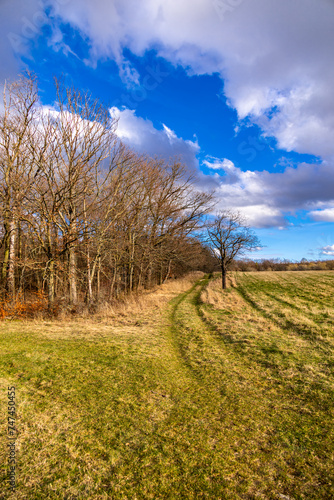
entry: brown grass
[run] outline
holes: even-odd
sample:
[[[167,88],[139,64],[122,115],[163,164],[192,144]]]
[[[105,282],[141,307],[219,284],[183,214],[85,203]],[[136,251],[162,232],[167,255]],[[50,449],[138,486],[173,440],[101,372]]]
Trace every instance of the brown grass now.
[[[333,344],[321,336],[322,324],[330,334],[331,275],[249,273],[244,275],[232,276],[228,290],[221,292],[220,279],[208,281],[198,274],[177,282],[173,281],[115,307],[103,306],[92,316],[80,316],[49,321],[3,321],[0,326],[0,372],[3,385],[16,385],[18,398],[18,448],[20,464],[18,490],[12,500],[69,499],[116,500],[180,498],[267,500],[316,500],[334,498],[332,458],[333,452]],[[310,322],[304,322],[305,334],[300,332],[303,314],[306,319],[308,310]],[[318,329],[314,337],[307,334],[314,324]],[[5,398],[0,401],[1,411],[5,415]],[[324,296],[317,301],[319,292]]]

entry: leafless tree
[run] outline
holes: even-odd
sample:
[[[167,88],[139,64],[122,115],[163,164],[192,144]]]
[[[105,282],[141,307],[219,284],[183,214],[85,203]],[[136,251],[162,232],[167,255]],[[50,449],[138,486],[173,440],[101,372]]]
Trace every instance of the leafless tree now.
[[[52,152],[55,160],[54,165],[57,169],[53,176],[63,192],[63,202],[58,208],[58,220],[57,224],[63,236],[64,244],[68,254],[68,272],[70,295],[70,303],[74,305],[77,301],[77,262],[76,245],[87,229],[87,215],[94,207],[100,195],[101,189],[113,166],[108,161],[116,141],[115,131],[116,121],[110,117],[108,110],[96,100],[92,99],[89,95],[63,85],[56,81],[58,111],[53,116],[53,125],[55,132],[55,140],[52,144]],[[101,168],[103,161],[107,163],[104,170]]]
[[[231,211],[224,211],[216,216],[213,222],[208,224],[207,233],[207,240],[212,250],[214,256],[218,259],[222,273],[222,288],[226,289],[226,280],[227,272],[233,261],[236,257],[241,255],[248,251],[251,251],[261,246],[259,239],[248,226],[245,220],[239,213]]]
[[[84,299],[89,305],[100,299],[109,300],[167,280],[170,276],[182,274],[205,260],[205,250],[194,238],[194,233],[202,226],[204,217],[212,208],[212,195],[196,190],[193,178],[179,160],[166,161],[137,154],[126,147],[116,138],[115,129],[117,124],[103,105],[86,94],[56,82],[57,99],[53,107],[42,107],[39,102],[37,83],[33,76],[28,75],[5,87],[4,110],[0,116],[0,232],[1,286],[12,300],[19,290],[32,292],[47,291],[49,311],[54,311],[55,303],[62,298],[67,303],[74,305]]]
[[[153,271],[153,264],[158,263],[160,269],[163,258],[167,263],[167,273],[170,259],[169,250],[171,241],[180,237],[189,235],[199,228],[205,215],[212,209],[213,201],[212,194],[198,191],[194,186],[194,178],[188,171],[186,166],[176,160],[168,163],[155,159],[148,162],[148,174],[145,183],[147,202],[147,224],[145,225],[147,238],[148,274],[147,279],[149,288]],[[161,276],[159,281],[166,279]],[[161,268],[158,273],[161,275]]]
[[[4,231],[1,244],[4,249],[1,276],[2,283],[11,299],[15,297],[15,272],[17,241],[20,221],[27,193],[35,179],[37,174],[33,160],[30,146],[36,127],[36,106],[38,102],[38,93],[36,79],[29,74],[10,84],[5,84],[3,99],[4,110],[0,117],[0,191],[1,213]]]

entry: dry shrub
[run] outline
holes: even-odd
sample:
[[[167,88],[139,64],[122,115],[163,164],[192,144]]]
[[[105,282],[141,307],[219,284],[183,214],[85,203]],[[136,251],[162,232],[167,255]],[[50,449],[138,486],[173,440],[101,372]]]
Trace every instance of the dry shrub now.
[[[55,302],[52,314],[48,309],[47,298],[42,290],[31,294],[29,300],[23,301],[22,294],[18,294],[14,302],[7,300],[0,302],[0,319],[27,319],[32,318],[41,319],[42,317],[51,319],[51,315],[56,321],[72,321],[74,317],[78,318],[104,320],[114,319],[118,317],[132,317],[153,309],[162,309],[166,304],[170,300],[175,296],[188,290],[195,282],[203,277],[205,273],[198,271],[194,271],[182,278],[169,280],[164,284],[157,286],[150,290],[146,290],[128,295],[111,303],[106,302],[89,306],[83,302],[75,306],[70,306],[65,304],[61,301]]]
[[[30,299],[28,300],[23,300],[22,293],[19,293],[14,300],[3,299],[0,303],[0,319],[7,319],[30,318],[35,317],[43,313],[47,310],[47,299],[43,290],[40,290],[36,292],[31,292]]]

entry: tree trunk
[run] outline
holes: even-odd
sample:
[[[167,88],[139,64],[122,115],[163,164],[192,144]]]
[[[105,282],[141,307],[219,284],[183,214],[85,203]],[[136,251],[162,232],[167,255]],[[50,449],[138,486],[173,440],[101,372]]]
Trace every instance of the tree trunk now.
[[[11,220],[9,227],[10,231],[9,240],[9,256],[8,260],[7,281],[7,290],[9,295],[12,300],[15,298],[15,255],[16,233],[16,224],[14,220]]]
[[[48,269],[48,308],[49,312],[53,312],[54,303],[55,295],[55,262],[53,258],[51,258],[49,262]]]
[[[147,279],[147,289],[150,289],[152,284],[152,264],[151,261],[148,268]]]
[[[72,245],[69,250],[69,274],[70,296],[70,304],[74,306],[77,302],[77,286],[76,265],[76,256],[75,249]]]
[[[20,264],[22,257],[22,232],[21,225],[19,222],[18,227],[18,254],[17,252],[18,261]]]
[[[163,281],[163,265],[161,262],[160,266],[159,275],[159,285],[162,285]]]
[[[101,266],[101,259],[99,255],[98,260],[97,278],[97,293],[98,301],[100,301],[100,296],[101,286],[100,282]]]
[[[135,233],[134,233],[130,231],[129,236],[129,254],[128,275],[128,287],[129,293],[132,293],[133,289],[134,268],[135,245],[136,238]]]
[[[227,285],[226,282],[226,278],[227,272],[225,266],[222,266],[222,289],[226,289]]]
[[[9,225],[5,224],[5,234],[3,242],[4,248],[4,255],[2,267],[2,282],[5,288],[7,281],[7,275],[9,256],[10,239],[9,235],[10,235],[8,226]]]
[[[87,281],[88,279],[87,287],[88,285],[87,294],[87,300],[88,304],[91,304],[93,301],[92,281],[91,266],[90,257],[90,253],[87,244]]]
[[[137,286],[137,290],[139,290],[142,286],[143,269],[143,264],[141,261],[140,268],[138,278]]]
[[[132,262],[130,262],[129,267],[128,278],[129,288],[129,292],[130,294],[133,290],[133,280],[134,270],[134,266]]]
[[[171,269],[171,258],[168,263],[168,266],[166,275],[163,281],[163,284],[166,283],[169,277]]]
[[[114,292],[115,282],[116,284],[117,271],[117,267],[115,266],[112,279],[111,282],[109,296],[109,300],[111,300],[113,296]]]

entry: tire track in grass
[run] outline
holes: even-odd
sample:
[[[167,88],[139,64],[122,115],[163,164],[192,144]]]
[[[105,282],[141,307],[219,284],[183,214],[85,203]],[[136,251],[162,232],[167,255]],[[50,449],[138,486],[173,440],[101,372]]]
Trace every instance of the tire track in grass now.
[[[210,380],[209,390],[213,390],[217,384],[217,375],[221,375],[225,362],[221,343],[219,340],[219,335],[215,327],[206,322],[201,311],[201,306],[200,295],[212,277],[211,275],[200,283],[195,284],[192,288],[176,301],[172,314],[172,325],[171,329],[175,347],[178,351],[181,362],[200,385],[207,385]]]
[[[201,283],[197,282],[191,289],[176,299],[171,314],[171,328],[174,345],[179,355],[179,359],[191,374],[193,376],[201,383],[203,383],[202,379],[199,375],[198,367],[195,366],[191,361],[189,346],[185,345],[185,336],[190,337],[189,340],[190,344],[196,340],[201,344],[201,335],[197,325],[191,325],[196,317],[198,320],[198,314],[194,316],[190,314],[187,318],[180,318],[180,310],[183,304],[187,302],[187,305],[195,305],[202,290],[207,284],[210,278],[206,278]],[[180,336],[181,331],[186,331],[186,335]],[[204,359],[200,357],[200,365]]]
[[[260,477],[266,469],[268,445],[270,430],[262,426],[261,420],[254,417],[258,410],[254,409],[253,413],[245,409],[252,405],[254,391],[248,383],[248,391],[245,392],[245,378],[226,355],[222,345],[215,337],[215,330],[205,323],[200,313],[200,294],[210,279],[206,279],[201,283],[196,284],[191,290],[176,300],[173,304],[171,333],[181,364],[187,371],[193,382],[187,396],[197,408],[192,417],[192,424],[199,428],[200,421],[204,439],[211,450],[207,452],[206,463],[207,472],[218,489],[216,494],[212,498],[234,499],[239,498],[255,498],[260,491],[269,491],[273,486],[270,481],[261,482]],[[260,473],[258,465],[259,461],[265,464]]]
[[[221,456],[222,449],[215,443],[219,441],[221,430],[221,403],[219,399],[220,393],[216,390],[216,386],[208,385],[206,377],[202,377],[203,354],[202,350],[194,362],[193,351],[184,337],[190,337],[190,345],[194,336],[200,344],[202,331],[200,325],[191,323],[197,319],[189,315],[186,322],[183,313],[183,308],[192,305],[193,298],[199,294],[208,279],[196,283],[187,291],[171,301],[169,315],[169,325],[166,326],[165,333],[169,340],[175,361],[172,368],[173,388],[171,395],[174,406],[168,418],[156,428],[154,442],[150,445],[160,450],[155,467],[160,468],[162,463],[167,460],[169,465],[169,474],[164,473],[166,484],[166,496],[155,496],[159,498],[220,499],[230,499],[241,498],[235,493],[239,485],[230,485],[226,477],[228,472]]]
[[[283,287],[279,281],[276,280],[271,283],[264,281],[262,282],[261,293],[262,295],[271,299],[274,303],[278,303],[284,306],[294,310],[301,316],[300,320],[307,319],[305,320],[311,319],[314,323],[315,328],[319,331],[319,321],[321,324],[321,328],[325,328],[329,331],[326,333],[332,333],[331,328],[334,323],[334,318],[330,319],[328,312],[319,310],[315,312],[311,311],[312,302],[309,294],[307,299],[302,298],[300,295],[300,289],[296,287],[293,295],[291,288],[287,289]],[[251,294],[248,290],[246,293],[246,285],[244,286],[240,285],[240,288],[251,298]],[[278,296],[278,291],[282,291],[282,295],[287,296],[291,301],[286,300]],[[252,285],[258,285],[260,280],[253,279],[252,281]],[[258,297],[260,294],[257,288],[255,292]],[[271,318],[275,318],[275,314],[270,314],[268,313]],[[267,290],[274,290],[275,294]],[[296,302],[292,302],[293,299]]]
[[[266,291],[261,292],[267,297],[280,304],[294,310],[299,313],[302,319],[307,318],[311,318],[317,328],[319,328],[319,322],[327,324],[321,324],[321,328],[327,327],[329,329],[334,326],[334,319],[328,319],[328,313],[319,311],[320,312],[313,312],[309,309],[311,308],[310,301],[303,300],[305,306],[308,306],[308,308],[303,307],[302,305],[298,306],[296,303],[290,302],[281,298],[274,294]],[[329,320],[327,322],[324,320]],[[333,334],[333,327],[332,332]]]
[[[312,492],[315,482],[311,476],[322,475],[321,470],[314,474],[312,465],[306,473],[307,480],[300,481],[302,474],[302,464],[305,459],[304,443],[310,436],[302,430],[297,437],[293,430],[301,425],[301,420],[305,417],[297,415],[295,405],[296,401],[270,364],[264,364],[247,353],[240,351],[239,346],[222,336],[214,321],[208,321],[203,312],[200,295],[209,280],[195,286],[175,302],[172,315],[172,325],[171,330],[181,363],[188,371],[194,381],[194,386],[188,395],[197,406],[197,413],[192,422],[205,421],[206,425],[207,440],[211,440],[215,447],[209,460],[213,475],[220,480],[228,478],[229,487],[221,490],[224,496],[216,496],[211,498],[242,498],[246,499],[265,498],[278,498],[278,494],[291,494],[293,498],[317,498]],[[216,458],[223,457],[225,463],[222,466]],[[201,396],[196,393],[200,386],[204,392]],[[301,491],[307,494],[298,497]],[[298,456],[303,457],[298,464]]]
[[[220,410],[221,404],[220,397],[225,391],[221,383],[221,376],[223,369],[223,364],[221,358],[221,349],[220,345],[215,345],[212,341],[211,334],[211,330],[201,317],[199,310],[199,298],[203,289],[213,276],[209,276],[197,283],[188,291],[175,299],[173,304],[170,318],[171,318],[170,336],[173,347],[179,360],[182,371],[185,371],[192,384],[192,398],[202,405],[202,409],[208,408],[212,415],[218,415]]]
[[[330,339],[326,339],[319,335],[319,331],[317,332],[311,329],[308,325],[304,324],[299,325],[289,319],[281,312],[279,316],[275,316],[272,312],[268,312],[266,308],[258,304],[246,290],[244,286],[240,285],[237,288],[238,294],[255,310],[265,318],[271,321],[283,330],[283,331],[288,332],[292,331],[311,343],[314,348],[322,352],[324,348],[333,350],[333,343]],[[318,324],[316,326],[318,331],[319,329]],[[265,294],[267,293],[261,291],[261,293]]]
[[[278,498],[278,494],[283,493],[291,498],[310,499],[334,498],[333,471],[331,467],[332,441],[334,437],[332,418],[333,377],[327,370],[323,371],[318,363],[325,364],[331,353],[321,353],[321,360],[312,345],[300,350],[298,346],[293,347],[293,338],[286,336],[284,330],[275,326],[268,331],[267,325],[273,323],[245,301],[245,307],[239,304],[238,308],[227,315],[225,311],[205,304],[201,308],[205,319],[211,326],[212,335],[221,343],[222,348],[234,363],[235,370],[244,376],[244,392],[252,391],[253,401],[258,409],[257,415],[252,405],[246,405],[246,395],[241,403],[253,421],[253,427],[260,420],[269,435],[267,460],[274,464],[272,474],[277,484],[285,485],[285,491],[279,492],[274,486],[266,498]],[[232,289],[222,293],[227,299],[237,298],[238,292]],[[270,348],[270,337],[275,339],[275,349]],[[242,336],[238,330],[243,329]],[[241,337],[243,342],[236,341]],[[255,495],[249,498],[259,498]]]

